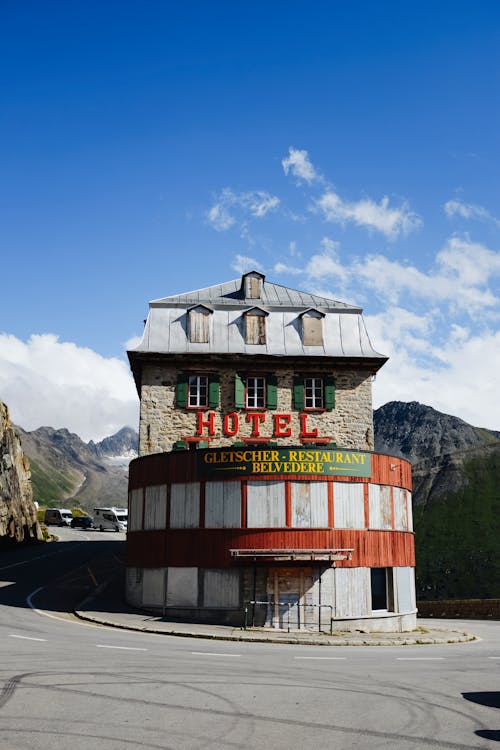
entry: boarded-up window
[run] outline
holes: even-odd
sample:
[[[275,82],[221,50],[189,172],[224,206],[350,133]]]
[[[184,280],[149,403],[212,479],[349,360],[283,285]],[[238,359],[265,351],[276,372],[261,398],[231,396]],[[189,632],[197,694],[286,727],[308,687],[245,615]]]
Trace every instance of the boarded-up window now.
[[[394,502],[394,528],[398,530],[407,530],[408,525],[407,518],[407,503],[406,490],[398,487],[393,488]]]
[[[164,529],[166,525],[166,485],[158,485],[146,487],[145,494],[144,523],[144,529]]]
[[[302,315],[303,344],[314,346],[323,344],[323,316],[319,313],[315,311],[308,311]]]
[[[200,485],[198,481],[191,483],[182,483],[172,484],[171,488],[170,511],[170,528],[195,528],[199,527],[199,505]]]
[[[265,330],[266,318],[265,313],[254,310],[245,314],[246,342],[248,344],[254,344],[259,345],[266,343],[266,328]]]
[[[237,608],[240,603],[240,570],[214,569],[206,569],[204,572],[203,607],[230,607]]]
[[[189,310],[189,339],[191,343],[208,343],[209,339],[209,332],[211,311],[206,308],[200,306]]]
[[[247,299],[258,299],[261,295],[261,291],[263,280],[261,276],[257,274],[251,274],[251,273],[245,276],[245,295]]]
[[[205,528],[241,528],[241,483],[238,481],[229,481],[225,482],[213,481],[207,481],[205,488]]]
[[[415,571],[413,567],[394,567],[397,607],[396,611],[400,613],[408,612],[412,612],[416,609],[415,586]]]
[[[131,531],[142,530],[143,498],[143,488],[139,488],[129,491],[128,516],[128,530]]]
[[[327,483],[323,482],[291,482],[292,516],[292,526],[309,528],[316,527],[328,527],[328,502]]]
[[[247,487],[247,525],[250,528],[263,527],[281,527],[285,526],[285,487],[283,482],[265,481],[260,481],[249,481]]]
[[[196,607],[198,603],[198,568],[194,567],[189,567],[185,568],[179,567],[169,567],[167,573],[167,587],[166,606],[171,607]]]
[[[371,608],[370,585],[370,568],[338,568],[335,570],[336,606],[335,617],[351,617],[369,614]]]
[[[147,606],[162,607],[164,598],[164,590],[165,568],[147,569],[146,567],[143,572],[142,606]]]
[[[391,498],[390,493],[392,489],[388,486],[384,486],[369,484],[369,527],[372,529],[384,529],[388,530],[392,528],[392,515]]]
[[[364,492],[362,483],[348,483],[334,482],[334,522],[336,528],[361,529],[365,528],[364,515]]]

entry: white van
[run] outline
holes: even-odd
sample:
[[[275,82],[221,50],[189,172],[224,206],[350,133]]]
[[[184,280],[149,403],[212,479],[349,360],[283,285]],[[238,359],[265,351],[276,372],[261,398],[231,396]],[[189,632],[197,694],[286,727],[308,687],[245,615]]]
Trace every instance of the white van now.
[[[108,530],[123,531],[127,531],[128,513],[126,508],[107,507],[109,508],[94,508],[94,527],[102,531]]]
[[[65,509],[48,508],[45,512],[44,523],[47,525],[70,526],[73,516],[71,510]]]

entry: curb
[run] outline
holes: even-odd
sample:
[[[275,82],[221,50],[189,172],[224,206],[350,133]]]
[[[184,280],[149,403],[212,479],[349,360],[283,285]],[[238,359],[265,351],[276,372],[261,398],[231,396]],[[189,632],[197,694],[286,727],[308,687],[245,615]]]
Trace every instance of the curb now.
[[[316,638],[305,639],[298,636],[275,634],[269,636],[249,631],[243,631],[237,634],[225,634],[178,631],[174,628],[170,630],[160,629],[150,626],[140,626],[132,624],[125,624],[92,615],[87,612],[75,609],[74,614],[80,619],[113,628],[160,635],[222,641],[273,643],[313,646],[409,646],[424,645],[443,645],[463,643],[477,641],[477,636],[467,633],[459,634],[452,631],[443,631],[443,637],[426,637],[421,635],[417,638],[392,639],[376,640],[375,639],[335,637],[326,636],[322,639]]]

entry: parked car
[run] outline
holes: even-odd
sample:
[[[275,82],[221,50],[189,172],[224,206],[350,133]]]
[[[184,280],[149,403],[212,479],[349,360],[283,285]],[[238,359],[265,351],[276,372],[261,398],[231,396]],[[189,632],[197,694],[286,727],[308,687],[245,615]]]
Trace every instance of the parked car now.
[[[73,516],[71,510],[65,509],[48,508],[45,512],[44,523],[47,525],[70,526]]]
[[[74,516],[71,521],[71,528],[80,528],[87,529],[93,527],[93,520],[90,516],[85,515],[81,516]]]

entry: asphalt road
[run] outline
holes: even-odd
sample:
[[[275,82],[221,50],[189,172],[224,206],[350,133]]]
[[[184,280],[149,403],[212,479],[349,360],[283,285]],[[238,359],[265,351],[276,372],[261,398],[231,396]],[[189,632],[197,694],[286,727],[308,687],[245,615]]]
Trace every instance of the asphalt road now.
[[[462,623],[463,628],[480,634],[482,641],[457,645],[405,647],[319,647],[211,641],[119,631],[74,621],[66,612],[73,596],[92,586],[105,571],[107,558],[123,553],[123,535],[65,529],[61,543],[9,551],[0,558],[0,747],[4,750],[115,750],[124,748],[215,749],[244,749],[413,750],[417,748],[500,748],[500,623]],[[44,586],[50,583],[59,595],[46,598]]]

